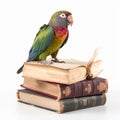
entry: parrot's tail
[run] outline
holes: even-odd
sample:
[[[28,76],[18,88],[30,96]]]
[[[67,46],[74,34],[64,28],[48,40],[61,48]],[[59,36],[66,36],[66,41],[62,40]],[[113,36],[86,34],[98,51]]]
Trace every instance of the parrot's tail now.
[[[24,65],[23,65],[17,70],[17,74],[21,73],[23,69]]]

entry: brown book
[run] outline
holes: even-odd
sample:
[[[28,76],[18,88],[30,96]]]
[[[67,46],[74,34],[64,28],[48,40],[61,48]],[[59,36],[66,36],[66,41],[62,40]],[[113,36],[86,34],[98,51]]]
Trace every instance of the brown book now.
[[[88,65],[88,63],[86,62],[81,62],[76,60],[70,59],[72,60],[65,60],[65,63],[53,63],[49,65],[45,65],[41,64],[38,62],[25,62],[23,70],[23,76],[26,77],[41,80],[46,81],[59,83],[64,84],[71,84],[75,83],[79,81],[82,81],[88,77],[94,78],[95,77],[102,71],[101,60],[95,61]]]
[[[60,99],[70,98],[86,96],[101,94],[106,93],[108,89],[108,84],[107,79],[106,79],[99,77],[95,77],[95,78],[91,80],[92,79],[87,79],[83,81],[75,83],[75,84],[68,85],[55,83],[47,82],[34,79],[28,78],[24,78],[24,81],[22,85],[21,86],[29,90],[37,92],[44,95],[48,95],[47,96],[55,98],[59,100]]]
[[[35,92],[24,89],[22,90],[18,90],[17,94],[18,100],[19,101],[33,105],[42,107],[43,108],[49,109],[55,111],[59,112],[57,113],[61,113],[77,110],[87,108],[103,105],[106,103],[106,98],[105,94],[93,96],[85,97],[78,98],[66,99],[58,101],[55,99],[45,96],[38,94]]]

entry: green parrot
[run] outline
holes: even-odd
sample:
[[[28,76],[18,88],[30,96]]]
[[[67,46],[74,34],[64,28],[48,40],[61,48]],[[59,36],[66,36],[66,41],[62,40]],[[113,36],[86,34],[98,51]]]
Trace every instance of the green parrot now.
[[[52,61],[57,62],[61,62],[63,61],[59,61],[56,56],[57,56],[59,49],[63,47],[66,42],[67,42],[69,34],[68,27],[68,25],[72,25],[73,23],[73,19],[72,15],[69,11],[63,10],[55,12],[52,16],[48,24],[44,24],[40,29],[36,36],[31,48],[29,52],[29,56],[28,57],[27,62],[34,61],[45,61],[47,57],[47,56],[51,55],[52,59]],[[21,73],[24,66],[23,64],[17,71],[18,74]]]

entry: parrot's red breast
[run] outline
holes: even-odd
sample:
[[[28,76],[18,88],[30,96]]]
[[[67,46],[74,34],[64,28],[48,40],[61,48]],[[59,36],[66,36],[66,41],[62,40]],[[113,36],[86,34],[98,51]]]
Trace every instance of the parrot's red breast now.
[[[68,32],[68,29],[67,28],[55,27],[55,35],[58,40],[60,40],[64,41],[67,36]]]

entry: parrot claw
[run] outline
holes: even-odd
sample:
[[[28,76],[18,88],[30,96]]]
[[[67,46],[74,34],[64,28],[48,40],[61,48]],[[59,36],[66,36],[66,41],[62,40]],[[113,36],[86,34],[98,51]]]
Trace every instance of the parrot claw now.
[[[65,61],[60,61],[56,58],[52,59],[52,62],[63,63],[65,63]]]
[[[50,65],[54,62],[50,61],[43,60],[41,61],[37,61],[38,64],[46,65]]]

